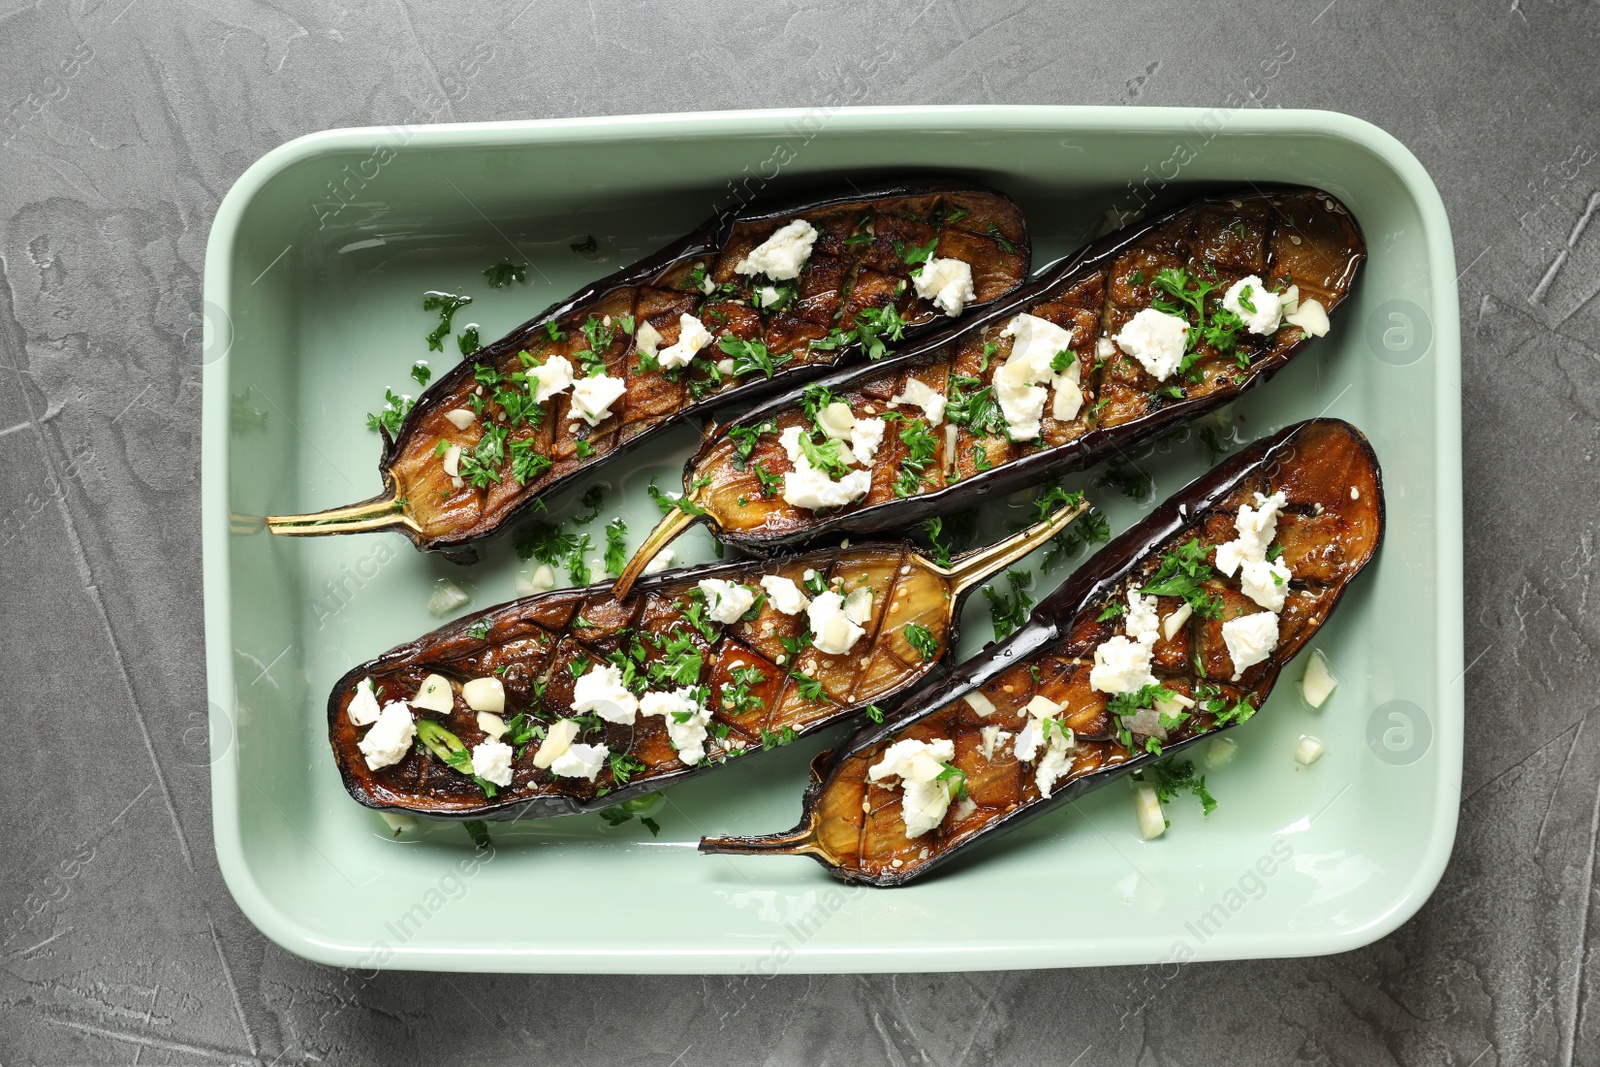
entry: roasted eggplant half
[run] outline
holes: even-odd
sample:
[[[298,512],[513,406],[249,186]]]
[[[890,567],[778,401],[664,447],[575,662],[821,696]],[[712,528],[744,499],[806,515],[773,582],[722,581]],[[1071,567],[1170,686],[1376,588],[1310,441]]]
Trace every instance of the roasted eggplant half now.
[[[1014,291],[1029,274],[1030,246],[1022,214],[1005,195],[971,183],[926,180],[749,205],[713,218],[664,250],[586,288],[455,366],[423,393],[393,438],[384,429],[383,493],[362,503],[313,514],[270,517],[267,524],[276,534],[306,536],[397,529],[419,547],[466,561],[476,557],[471,543],[498,532],[518,513],[683,419],[867,358]]]
[[[901,529],[1094,463],[1224,404],[1271,377],[1328,325],[1328,315],[1348,298],[1365,254],[1360,230],[1344,206],[1323,191],[1295,188],[1240,192],[1205,199],[1111,236],[1074,255],[1022,290],[954,329],[879,364],[831,374],[797,394],[780,397],[723,426],[710,428],[685,469],[685,495],[694,507],[670,514],[645,542],[617,584],[620,596],[648,559],[691,524],[703,521],[724,542],[754,555],[834,533]]]
[[[700,849],[710,853],[810,855],[843,880],[881,886],[902,885],[949,859],[1106,783],[1247,720],[1263,703],[1287,661],[1306,645],[1377,550],[1385,527],[1380,467],[1365,437],[1341,420],[1302,422],[1248,448],[1190,485],[1101,551],[1037,608],[1017,634],[901,700],[896,714],[815,760],[798,828],[769,837],[704,839]]]
[[[861,544],[761,563],[749,561],[668,572],[647,579],[622,603],[601,586],[529,597],[460,620],[354,668],[336,683],[328,703],[329,737],[346,788],[365,806],[449,817],[541,817],[595,810],[663,788],[731,760],[787,743],[798,736],[887,704],[949,659],[964,598],[973,587],[1059,533],[1088,506],[1077,498],[1027,530],[940,567],[901,542]]]

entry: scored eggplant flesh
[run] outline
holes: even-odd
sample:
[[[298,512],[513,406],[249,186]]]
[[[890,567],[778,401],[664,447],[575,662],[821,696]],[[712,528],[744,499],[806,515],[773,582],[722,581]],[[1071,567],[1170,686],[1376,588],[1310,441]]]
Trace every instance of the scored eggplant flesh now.
[[[898,317],[878,338],[892,345],[951,319],[944,309],[919,294],[913,275],[924,257],[957,259],[971,266],[973,296],[966,308],[982,306],[1018,288],[1030,269],[1030,246],[1021,212],[1004,195],[971,183],[928,180],[778,202],[755,202],[715,218],[673,245],[587,288],[461,362],[424,392],[392,441],[387,432],[380,468],[386,491],[369,501],[316,514],[271,517],[271,530],[291,537],[397,528],[423,550],[442,551],[464,562],[476,557],[470,543],[499,531],[519,512],[678,421],[729,403],[748,402],[789,383],[863,358],[863,330],[889,312]],[[525,376],[557,357],[567,360],[574,380],[603,374],[621,381],[625,389],[594,424],[575,410],[575,386],[533,403],[537,382]],[[797,277],[780,281],[736,271],[740,262],[782,228],[803,219],[817,234]],[[641,326],[655,331],[657,356],[677,344],[684,315],[699,320],[711,337],[687,366],[666,367],[638,347]],[[721,347],[723,340],[755,343],[736,358]]]
[[[1321,419],[1296,425],[1252,446],[1186,488],[1100,552],[1033,612],[1028,623],[1011,638],[902,699],[897,714],[880,726],[868,727],[814,763],[801,824],[791,832],[763,837],[705,839],[700,848],[711,853],[809,854],[843,880],[885,886],[901,885],[956,855],[1093,789],[1237,724],[1261,707],[1286,662],[1306,645],[1374,554],[1384,533],[1381,470],[1366,438],[1345,422]],[[1139,725],[1112,711],[1110,696],[1088,684],[1098,646],[1123,632],[1124,617],[1108,617],[1135,591],[1147,586],[1164,556],[1197,540],[1212,560],[1217,546],[1233,538],[1239,507],[1278,490],[1288,498],[1274,536],[1291,573],[1279,619],[1279,641],[1267,659],[1244,670],[1238,679],[1221,630],[1227,620],[1262,610],[1241,592],[1240,582],[1213,571],[1204,582],[1205,595],[1221,599],[1221,614],[1212,619],[1195,610],[1168,638],[1163,629],[1154,646],[1151,668],[1160,686],[1199,703],[1153,747]],[[953,742],[952,779],[963,782],[968,799],[952,803],[937,826],[909,838],[895,779],[873,782],[868,773],[893,743],[905,740]],[[1046,797],[1038,781],[1039,758],[1019,762],[1011,738],[985,743],[985,727],[1015,735],[1030,722],[1029,703],[1040,697],[1059,708],[1058,723],[1074,732],[1066,766]],[[1187,602],[1179,596],[1158,596],[1156,614],[1163,621]]]
[[[1088,507],[1080,499],[1010,538],[959,557],[948,568],[930,562],[906,543],[868,543],[761,563],[748,561],[666,572],[643,581],[628,600],[618,602],[603,585],[526,597],[450,624],[350,670],[333,687],[328,704],[329,738],[346,788],[356,800],[371,807],[450,817],[544,817],[597,809],[665,787],[721,764],[853,716],[902,693],[945,661],[954,645],[961,606],[972,588],[1056,535]],[[607,745],[607,763],[594,779],[561,776],[534,765],[541,743],[533,738],[514,757],[511,783],[492,796],[466,771],[428,753],[421,739],[396,763],[373,770],[358,746],[369,727],[352,722],[351,708],[365,682],[381,702],[414,701],[430,675],[440,675],[448,685],[450,710],[431,713],[411,704],[409,714],[447,730],[463,752],[493,738],[488,729],[523,715],[543,732],[562,719],[580,719],[573,709],[576,678],[607,662],[632,665],[642,689],[669,692],[683,686],[705,686],[703,706],[711,712],[702,760],[691,766],[680,761],[663,716],[638,715],[630,726],[589,717],[572,743]],[[842,654],[828,654],[810,644],[808,613],[786,614],[762,596],[740,620],[726,627],[710,619],[699,581],[713,578],[745,585],[758,595],[765,574],[786,578],[805,590],[809,571],[812,597],[825,585],[845,594],[872,591],[862,635]],[[481,721],[463,691],[476,679],[498,679],[505,703],[497,718]],[[670,680],[650,678],[653,663],[676,674]]]
[[[1307,335],[1300,326],[1282,325],[1270,337],[1240,332],[1232,354],[1204,341],[1187,372],[1159,380],[1111,341],[1139,311],[1174,299],[1155,284],[1159,271],[1178,268],[1214,287],[1205,304],[1212,317],[1229,286],[1253,274],[1275,291],[1295,285],[1302,300],[1316,299],[1330,313],[1347,299],[1366,252],[1356,222],[1338,201],[1318,190],[1298,188],[1243,192],[1204,199],[1105,239],[1071,257],[1020,291],[955,329],[882,363],[832,374],[807,388],[818,399],[824,388],[858,419],[893,417],[870,465],[870,487],[863,497],[842,506],[813,511],[784,501],[784,478],[795,468],[780,439],[791,426],[810,432],[816,424],[798,395],[779,397],[724,425],[710,429],[685,471],[684,488],[717,539],[755,555],[831,533],[905,529],[928,517],[958,510],[989,494],[1008,493],[1099,461],[1203,414],[1267,380],[1301,350]],[[1022,313],[1071,331],[1070,349],[1079,367],[1082,401],[1072,419],[1054,418],[1054,391],[1045,406],[1038,439],[1010,441],[995,401],[995,375],[1013,351],[1005,329]],[[620,592],[648,559],[691,521],[679,514],[668,518],[624,571]],[[925,409],[896,400],[914,379],[947,400],[940,425],[933,425]]]

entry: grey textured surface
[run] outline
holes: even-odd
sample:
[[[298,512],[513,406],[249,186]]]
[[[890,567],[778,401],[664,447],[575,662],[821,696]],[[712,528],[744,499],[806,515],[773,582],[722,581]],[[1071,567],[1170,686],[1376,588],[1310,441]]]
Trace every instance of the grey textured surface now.
[[[1600,925],[1595,879],[1600,727],[1591,723],[1600,634],[1595,571],[1600,409],[1600,95],[1600,6],[1558,0],[1168,4],[1156,9],[1039,3],[771,4],[514,3],[493,14],[455,5],[77,1],[0,4],[0,548],[4,709],[11,724],[0,839],[0,1063],[441,1062],[672,1063],[1493,1064],[1600,1062],[1600,1015],[1589,940]],[[338,126],[812,104],[828,99],[830,75],[889,40],[892,52],[858,102],[1220,105],[1245,98],[1257,60],[1287,41],[1294,55],[1255,104],[1350,111],[1397,134],[1435,176],[1454,223],[1465,331],[1467,750],[1460,835],[1442,886],[1414,921],[1370,948],[1331,958],[1146,969],[852,978],[517,978],[389,973],[367,981],[287,955],[249,926],[222,885],[210,841],[198,534],[201,271],[209,222],[229,184],[261,153],[301,133]],[[485,40],[497,56],[466,84],[451,72]]]

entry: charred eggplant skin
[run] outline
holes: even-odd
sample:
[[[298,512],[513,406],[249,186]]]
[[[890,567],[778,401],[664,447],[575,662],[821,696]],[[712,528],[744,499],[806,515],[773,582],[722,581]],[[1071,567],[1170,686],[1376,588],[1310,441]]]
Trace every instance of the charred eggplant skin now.
[[[1005,234],[995,239],[1007,249],[1000,292],[1020,286],[1028,273],[1031,248],[1021,213],[1005,195],[977,183],[930,178],[888,183],[864,189],[850,187],[824,188],[756,201],[723,210],[694,231],[617,273],[592,283],[451,368],[425,390],[395,437],[383,430],[384,448],[378,465],[385,492],[358,505],[323,513],[331,522],[320,529],[314,515],[269,518],[273,532],[290,535],[341,531],[332,521],[352,530],[397,529],[420,550],[438,552],[457,562],[472,562],[478,557],[473,543],[493,536],[542,499],[590,476],[600,464],[634,449],[678,423],[732,404],[746,403],[810,379],[834,367],[864,358],[859,342],[840,343],[829,360],[796,360],[775,370],[770,377],[750,376],[739,384],[681,404],[637,430],[616,427],[617,415],[601,423],[602,437],[617,439],[577,464],[558,456],[554,475],[536,476],[508,507],[482,505],[483,514],[455,530],[434,528],[447,523],[413,521],[405,512],[410,492],[400,464],[420,434],[426,443],[425,417],[454,406],[482,367],[492,371],[536,346],[561,324],[663,278],[704,260],[709,268],[739,234],[748,235],[750,229],[808,213],[820,213],[860,204],[865,211],[906,198],[970,197],[985,202],[1003,215]],[[905,343],[941,327],[942,313],[905,328]],[[995,298],[992,294],[969,305],[975,307]]]
[[[972,588],[1057,534],[1088,507],[1079,499],[1027,530],[940,567],[901,542],[870,542],[763,563],[743,561],[669,571],[643,580],[625,601],[614,600],[605,586],[561,590],[506,603],[449,624],[351,669],[333,686],[327,706],[329,739],[346,790],[363,806],[448,818],[536,818],[598,810],[672,785],[792,738],[858,715],[874,704],[891,705],[897,696],[946,666],[959,636],[959,610]],[[692,765],[679,763],[662,719],[640,716],[632,726],[595,723],[613,754],[633,757],[629,776],[619,776],[613,762],[594,779],[558,778],[517,756],[512,783],[492,799],[469,777],[415,749],[398,763],[375,771],[366,765],[349,709],[363,678],[384,690],[379,700],[405,699],[432,673],[459,680],[498,676],[505,692],[505,719],[525,710],[543,726],[570,714],[575,661],[597,664],[626,648],[642,679],[664,643],[650,635],[692,644],[695,684],[706,687],[705,704],[723,731],[704,742],[708,759]],[[828,654],[810,645],[802,615],[786,614],[761,599],[740,621],[715,629],[712,621],[685,610],[702,579],[721,579],[755,588],[762,575],[778,575],[804,586],[812,569],[825,581],[873,591],[862,635],[845,653]],[[488,738],[468,705],[451,687],[451,711],[417,716],[449,729],[468,747]],[[758,702],[731,703],[722,681],[742,681]],[[676,679],[649,687],[667,692],[683,683]]]
[[[1092,428],[1064,444],[1039,449],[933,491],[890,499],[860,508],[838,510],[785,532],[724,530],[713,520],[707,526],[722,543],[756,556],[846,533],[863,534],[911,528],[930,517],[957,511],[1093,465],[1188,422],[1264,384],[1302,350],[1308,338],[1303,337],[1284,350],[1252,362],[1242,380],[1196,396],[1187,396],[1111,426]],[[1109,274],[1119,257],[1185,216],[1207,206],[1278,196],[1312,196],[1335,203],[1327,194],[1301,187],[1271,185],[1208,196],[1109,235],[1045,269],[1034,281],[979,313],[876,364],[837,370],[810,383],[846,395],[867,380],[914,366],[991,331],[1098,272]],[[775,397],[727,423],[707,426],[699,449],[685,464],[684,487],[692,488],[713,448],[726,440],[729,429],[757,427],[796,406],[793,394]],[[1339,295],[1326,309],[1330,312],[1350,296],[1366,253],[1357,223],[1349,217],[1355,247],[1333,279]]]
[[[1236,721],[1208,728],[1164,746],[1159,755],[1138,752],[1067,781],[1047,799],[1020,805],[950,846],[942,846],[922,865],[876,873],[839,867],[807,843],[826,790],[849,764],[1021,665],[1063,643],[1090,621],[1141,566],[1147,564],[1154,549],[1196,529],[1198,520],[1234,497],[1246,479],[1278,469],[1321,433],[1348,436],[1372,476],[1372,493],[1362,495],[1358,506],[1368,513],[1373,529],[1369,548],[1320,609],[1320,618],[1286,651],[1272,655],[1263,676],[1243,688],[1254,707],[1261,706],[1283,668],[1331,614],[1353,580],[1377,554],[1386,530],[1381,468],[1367,439],[1343,420],[1319,418],[1296,424],[1249,446],[1179,492],[1097,554],[1035,608],[1026,624],[1006,641],[993,645],[940,679],[931,680],[904,696],[883,723],[864,726],[838,748],[818,754],[802,802],[803,820],[794,830],[764,838],[703,838],[700,851],[720,854],[771,853],[810,854],[840,881],[883,887],[899,886],[1086,793],[1239,725]]]

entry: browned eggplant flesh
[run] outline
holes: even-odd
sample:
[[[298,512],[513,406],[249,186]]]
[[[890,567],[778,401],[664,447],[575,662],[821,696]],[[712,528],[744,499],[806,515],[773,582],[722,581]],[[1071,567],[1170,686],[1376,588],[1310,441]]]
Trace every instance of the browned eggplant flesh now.
[[[687,416],[805,379],[828,367],[884,355],[890,346],[1013,291],[1025,280],[1031,260],[1022,214],[1004,195],[966,182],[927,181],[850,194],[754,205],[712,220],[679,243],[581,292],[464,361],[426,391],[387,444],[380,467],[387,490],[373,501],[312,515],[275,517],[268,522],[276,533],[300,536],[396,527],[423,549],[454,550],[500,530],[512,516],[621,451]]]
[[[901,543],[862,544],[761,563],[747,561],[664,573],[644,581],[626,601],[617,601],[604,586],[534,595],[458,621],[352,669],[333,687],[328,706],[330,741],[348,791],[366,806],[459,817],[558,815],[604,807],[663,787],[734,758],[786,744],[797,736],[876,708],[928,676],[952,649],[961,605],[969,589],[1054,536],[1087,507],[1079,498],[1027,530],[941,567]]]
[[[1378,547],[1385,526],[1380,470],[1366,438],[1345,422],[1315,419],[1252,446],[1183,491],[1092,559],[1036,610],[1025,628],[939,681],[908,694],[888,723],[863,729],[837,752],[818,758],[798,829],[771,837],[707,839],[701,849],[712,852],[809,854],[846,881],[901,885],[982,840],[989,839],[1085,792],[1250,718],[1262,705],[1285,664],[1309,642]]]
[[[752,553],[811,539],[827,531],[897,529],[968,506],[987,493],[1014,491],[1126,449],[1231,399],[1279,370],[1310,338],[1328,332],[1328,315],[1346,300],[1365,252],[1360,232],[1346,209],[1329,195],[1309,188],[1210,197],[1098,243],[955,331],[883,364],[837,373],[712,431],[686,467],[685,489],[720,539]],[[687,521],[674,516],[637,557],[643,561]]]

